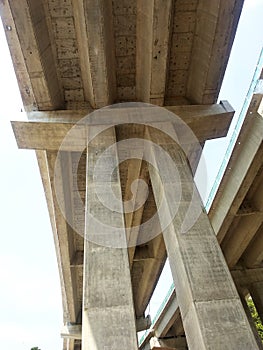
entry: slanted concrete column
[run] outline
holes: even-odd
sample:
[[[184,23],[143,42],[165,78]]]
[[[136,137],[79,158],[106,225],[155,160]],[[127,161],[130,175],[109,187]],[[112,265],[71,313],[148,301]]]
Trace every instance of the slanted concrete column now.
[[[249,307],[247,303],[246,297],[248,293],[248,292],[247,288],[241,288],[241,287],[237,285],[237,289],[245,312],[251,328],[258,345],[258,348],[262,350],[263,350],[263,346],[262,341],[257,330],[256,326],[250,311]]]
[[[163,134],[151,128],[147,128],[146,135],[154,144],[158,144],[169,153],[173,164],[156,154],[156,150],[153,146],[150,151],[154,167],[150,167],[150,176],[158,211],[173,277],[189,349],[195,350],[214,349],[212,350],[233,349],[254,350],[258,348],[230,273],[206,213],[203,208],[201,200],[195,187],[191,171],[184,153],[178,145],[164,137]],[[175,205],[179,205],[174,219],[172,215]],[[170,214],[171,224],[166,227]],[[178,172],[172,172],[174,165]],[[162,204],[166,210],[161,210]]]
[[[165,348],[170,349],[183,350],[187,350],[188,348],[185,337],[179,337],[181,336],[177,337],[176,337],[168,339],[162,338],[164,339],[159,339],[160,346],[165,349]]]
[[[249,286],[249,290],[253,300],[259,316],[262,322],[263,322],[263,282],[257,282],[255,283],[254,283]]]
[[[125,246],[126,237],[122,207],[122,198],[118,168],[111,172],[112,168],[117,162],[117,154],[116,145],[109,150],[105,151],[109,146],[116,144],[115,129],[111,127],[102,133],[89,143],[87,152],[86,201],[86,217],[85,238],[83,310],[82,331],[82,350],[94,350],[137,349],[137,342],[130,273],[127,248],[116,248],[116,246]],[[111,188],[117,201],[113,204]],[[102,203],[101,198],[107,202],[107,198],[112,199],[110,203]],[[91,134],[96,131],[94,125],[91,129]],[[108,204],[112,204],[114,208],[107,208]],[[117,228],[112,230],[113,226]]]

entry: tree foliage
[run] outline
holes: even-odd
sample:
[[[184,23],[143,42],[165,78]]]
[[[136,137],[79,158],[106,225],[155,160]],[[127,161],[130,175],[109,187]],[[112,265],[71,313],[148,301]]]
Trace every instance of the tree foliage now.
[[[261,337],[263,343],[263,326],[254,304],[252,298],[248,298],[247,301],[248,306],[253,319],[260,337]]]
[[[37,347],[34,347],[30,349],[33,350],[42,350]]]

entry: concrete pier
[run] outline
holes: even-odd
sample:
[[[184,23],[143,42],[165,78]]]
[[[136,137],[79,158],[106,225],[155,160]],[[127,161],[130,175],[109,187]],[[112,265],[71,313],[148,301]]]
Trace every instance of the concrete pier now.
[[[105,149],[116,142],[114,126],[95,138],[88,146],[87,164],[86,219],[84,250],[84,271],[82,337],[82,350],[121,349],[137,349],[137,341],[131,282],[127,248],[125,248],[126,237],[122,207],[121,189],[118,168],[113,176],[107,172],[109,163],[115,163],[117,156],[116,144],[112,150],[103,154]],[[96,190],[103,191],[105,195],[109,189],[105,180],[107,178],[112,180],[111,185],[120,205],[115,207],[115,211],[107,210],[98,199]],[[102,180],[95,183],[93,176],[95,172],[94,166],[100,156],[104,165],[104,172]],[[115,224],[118,229],[115,238],[107,229],[108,225],[112,228]],[[92,217],[105,224],[104,233],[96,224],[96,220],[92,221]],[[119,243],[124,248],[115,248]],[[102,244],[105,237],[104,246]]]
[[[163,233],[176,291],[188,345],[191,350],[211,349],[215,350],[228,349],[259,349],[250,327],[237,291],[217,240],[194,184],[193,177],[186,158],[179,146],[168,141],[160,132],[159,136],[152,128],[148,128],[148,138],[159,145],[169,153],[175,164],[180,176],[182,195],[177,197],[169,190],[178,185],[178,179],[169,173],[169,167],[163,165],[163,159],[157,159],[154,148],[150,151],[156,166],[150,168],[150,176],[157,207],[164,201],[171,216],[173,211],[172,207],[177,200],[179,207],[177,213],[168,227],[163,229]],[[162,228],[167,222],[167,217],[164,215],[159,217]],[[182,228],[188,226],[186,233]],[[187,211],[191,204],[191,212]]]

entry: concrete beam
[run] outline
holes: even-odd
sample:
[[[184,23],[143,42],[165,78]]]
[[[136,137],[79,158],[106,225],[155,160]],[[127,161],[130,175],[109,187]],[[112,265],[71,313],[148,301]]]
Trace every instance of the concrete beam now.
[[[37,122],[12,122],[12,126],[16,137],[17,143],[19,148],[27,149],[44,150],[57,151],[61,148],[62,142],[66,136],[69,132],[74,126],[74,134],[73,134],[69,144],[64,144],[63,151],[81,151],[85,148],[86,140],[86,127],[68,123],[53,123],[45,122],[41,123]]]
[[[133,259],[135,261],[142,261],[151,259],[155,259],[154,253],[152,247],[152,245],[146,245],[144,246],[137,246],[135,252]]]
[[[191,102],[200,104],[215,103],[220,89],[230,53],[243,4],[244,0],[233,1],[225,0],[215,0],[211,2],[210,0],[202,0],[198,2],[197,13],[197,18],[189,72],[188,83],[186,96]]]
[[[35,109],[46,110],[62,109],[64,105],[64,98],[57,73],[56,68],[56,57],[54,57],[52,46],[54,40],[50,33],[45,13],[45,5],[43,0],[39,1],[28,0],[14,1],[7,0],[1,1],[0,6],[1,16],[6,30],[6,34],[17,77],[25,108],[30,111]]]
[[[245,265],[248,267],[258,266],[262,263],[263,259],[263,225],[261,225],[257,233],[256,234],[255,239],[251,243],[246,251],[243,256]]]
[[[258,212],[252,215],[248,215],[240,217],[237,224],[235,226],[233,223],[229,230],[225,241],[222,242],[222,248],[225,258],[230,269],[235,266],[253,238],[261,225],[263,220],[263,213]]]
[[[160,236],[155,237],[152,243],[154,247],[154,259],[150,259],[138,261],[133,261],[132,271],[131,273],[132,275],[133,293],[135,309],[137,317],[143,315],[148,305],[166,260],[166,252],[164,243],[162,235],[158,235]],[[143,234],[140,230],[139,235]]]
[[[82,331],[82,327],[81,325],[69,324],[63,327],[61,331],[61,337],[64,338],[72,339],[81,340]]]
[[[129,246],[129,256],[130,266],[132,269],[133,262],[137,249],[137,241],[139,233],[139,228],[142,220],[144,209],[145,204],[147,200],[148,192],[143,188],[141,184],[136,181],[134,186],[133,184],[133,189],[135,197],[134,203],[143,203],[139,209],[134,210],[135,206],[131,212],[125,213],[125,218],[127,239]],[[124,197],[126,200],[130,199],[131,188],[133,181],[139,179],[145,181],[145,183],[148,183],[148,175],[146,170],[146,166],[142,159],[130,159],[128,166],[128,171]],[[140,259],[140,253],[137,252],[137,260]],[[140,154],[143,155],[143,153]]]
[[[162,106],[164,102],[166,83],[167,68],[169,53],[170,34],[172,27],[172,8],[173,2],[172,0],[168,0],[164,2],[160,0],[148,1],[149,0],[143,1],[137,0],[137,19],[136,68],[136,96],[138,101],[156,104]]]
[[[70,266],[73,267],[79,267],[83,268],[83,266],[84,252],[82,251],[76,251],[72,259],[71,260]]]
[[[124,149],[125,157],[130,153],[127,160],[119,165],[121,183],[123,184],[123,197],[124,207],[127,209],[124,215],[125,217],[125,222],[129,256],[130,267],[132,268],[134,254],[137,244],[137,240],[139,232],[139,229],[144,209],[144,205],[147,199],[148,193],[142,185],[142,182],[136,181],[139,179],[148,184],[149,178],[146,164],[143,160],[143,149],[138,145],[136,148],[128,150]],[[118,141],[126,140],[130,138],[143,138],[144,132],[144,125],[130,125],[128,128],[127,125],[119,125],[116,129],[116,133]],[[123,154],[123,149],[119,145],[118,150],[119,156]],[[135,204],[141,203],[140,207],[135,209]]]
[[[159,316],[155,323],[151,326],[153,334],[158,338],[160,343],[164,344],[163,341],[165,341],[166,345],[173,347],[173,339],[159,339],[165,337],[172,324],[174,324],[175,315],[180,314],[179,309],[178,303],[175,292],[173,292],[167,302],[162,312]],[[231,274],[234,281],[236,285],[239,289],[248,288],[248,286],[255,285],[262,282],[263,284],[263,268],[245,269],[237,269],[231,270]],[[149,343],[149,340],[152,336],[151,332],[139,349],[146,350]]]
[[[218,243],[211,226],[193,182],[192,174],[186,158],[177,145],[170,143],[160,134],[153,133],[151,129],[147,128],[146,137],[154,143],[161,144],[165,151],[169,153],[180,174],[181,181],[183,179],[183,196],[177,200],[179,207],[176,215],[167,228],[167,221],[172,214],[171,197],[173,206],[177,197],[170,190],[176,185],[176,181],[171,178],[172,167],[162,157],[158,157],[153,148],[149,149],[154,167],[149,167],[150,175],[157,207],[164,203],[165,207],[165,212],[160,213],[159,217],[176,290],[183,323],[189,349],[222,349],[222,347],[256,349],[258,348],[234,284]],[[192,199],[194,194],[194,211],[199,209],[200,213],[185,233],[180,232]]]
[[[247,267],[260,266],[263,260],[263,217],[259,228],[255,234],[254,238],[245,252],[243,256],[244,263]],[[259,213],[263,214],[263,204],[262,200],[263,194],[263,173],[261,168],[258,173],[251,189],[248,194],[249,199],[253,206]]]
[[[16,29],[15,22],[9,3],[9,1],[0,1],[0,12],[2,21],[5,31],[6,37],[10,51],[11,56],[13,64],[15,68],[15,72],[20,91],[24,106],[27,111],[31,111],[32,109],[36,108],[36,104],[37,105],[29,75],[24,57],[23,55],[22,48],[19,41],[18,33]]]
[[[114,38],[113,31],[112,2],[108,0],[90,0],[86,1],[82,0],[76,0],[72,2],[78,50],[80,59],[81,74],[84,87],[85,100],[89,102],[93,108],[98,108],[106,106],[113,103],[116,98],[115,56]]]
[[[188,349],[185,337],[176,337],[169,339],[153,337],[150,340],[150,349],[153,350],[170,350],[174,349],[175,350],[184,350]]]
[[[81,119],[86,115],[86,111],[59,111],[55,112],[34,112],[28,115],[30,122],[12,122],[12,126],[16,137],[18,148],[58,150],[64,138],[74,125],[77,120]],[[226,135],[229,126],[234,112],[232,107],[225,101],[218,104],[207,106],[168,106],[164,108],[179,116],[191,129],[201,143],[208,139],[221,137]],[[108,109],[106,114],[104,110],[101,110],[101,118],[98,118],[98,111],[96,112],[95,117],[91,114],[88,120],[88,125],[105,124],[114,124],[118,125],[119,121],[127,119],[127,123],[141,124],[142,122],[140,115],[145,110],[150,107],[131,108],[118,108],[118,113],[113,109]],[[75,126],[70,145],[64,145],[65,150],[78,150],[82,151],[85,147],[87,134],[85,123]],[[161,121],[158,113],[154,113],[156,110],[152,107],[153,112],[150,116],[149,112],[144,124],[157,122]],[[133,115],[132,120],[128,115]]]
[[[141,317],[136,319],[136,331],[139,332],[149,329],[151,325],[151,318],[149,314],[147,317]]]
[[[174,323],[177,318],[180,317],[180,312],[177,298],[176,297],[175,290],[172,294],[165,307],[155,324],[152,326],[154,330],[154,333],[157,338],[161,338],[166,336],[169,330]]]
[[[244,293],[244,290],[243,293],[240,289],[239,293],[242,304],[251,328],[258,345],[259,350],[263,350],[263,344],[256,327],[255,322],[253,318],[250,310],[247,303],[246,296]]]
[[[256,112],[262,99],[262,95],[254,95],[235,147],[220,185],[215,198],[212,204],[209,214],[209,218],[220,244],[222,242],[252,183],[262,164],[263,150],[262,140],[263,136],[263,121],[261,115]]]
[[[137,317],[139,316],[143,316],[148,305],[166,260],[166,251],[162,235],[158,235],[156,238],[151,237],[151,230],[141,226],[139,232],[139,237],[149,237],[149,242],[144,246],[137,246],[135,252],[134,258],[131,271],[133,289],[134,303]],[[143,210],[142,222],[147,222],[156,211],[156,206],[150,183],[149,185],[149,194]],[[154,228],[161,233],[161,229],[157,222]]]
[[[107,348],[117,349],[120,345],[125,349],[137,350],[137,342],[131,283],[124,219],[122,207],[122,198],[119,174],[118,169],[112,177],[111,164],[118,164],[115,129],[111,127],[96,137],[92,142],[87,145],[86,202],[86,207],[84,255],[84,265],[82,329],[82,349],[103,349]],[[103,205],[96,195],[96,190],[106,198],[112,199],[111,189],[117,201],[114,205],[114,210]],[[95,165],[99,158],[103,165],[103,180],[94,181]],[[109,231],[109,229],[117,226],[119,231]],[[104,223],[103,228],[98,228],[98,223]],[[111,151],[103,152],[111,146]],[[103,240],[98,241],[99,237]]]
[[[165,337],[172,324],[174,324],[174,316],[180,313],[178,303],[175,292],[173,292],[170,297],[162,312],[156,321],[151,327],[152,328],[152,332],[159,340],[160,344],[164,344],[163,342],[172,347],[176,347],[175,346],[173,339],[159,339]],[[254,283],[263,282],[263,268],[251,269],[240,269],[231,270],[231,274],[235,283],[238,288],[246,288],[250,285]],[[150,349],[149,341],[153,334],[149,333],[149,336],[145,340],[139,349],[148,350],[147,345]],[[177,337],[176,339],[183,338],[181,337]]]
[[[231,274],[236,285],[240,286],[244,288],[254,283],[263,282],[263,268],[261,267],[259,268],[254,268],[248,269],[244,268],[236,269],[231,270]]]
[[[231,122],[234,115],[234,111],[232,107],[228,102],[224,100],[218,104],[204,105],[193,105],[177,106],[173,106],[163,107],[177,115],[190,127],[200,143],[204,142],[209,139],[217,138],[226,136]]]
[[[159,339],[160,346],[168,350],[168,349],[183,350],[187,350],[188,348],[185,336],[178,336],[178,337],[160,338]]]
[[[259,316],[262,322],[263,322],[263,285],[263,281],[259,282],[252,283],[249,287],[249,291],[251,295],[257,310]]]
[[[236,217],[239,217],[253,215],[260,213],[258,212],[260,211],[253,207],[253,204],[245,198],[245,199],[239,208],[236,214]]]
[[[226,136],[230,124],[234,113],[232,106],[225,99],[218,104],[196,105],[182,105],[178,106],[168,105],[162,107],[172,112],[181,118],[185,123],[191,127],[193,131],[198,131],[195,124],[200,124],[204,118],[207,118],[205,123],[208,131],[213,126],[217,133],[222,134],[221,136]],[[75,123],[89,114],[89,122],[95,124],[100,124],[102,123],[95,120],[90,114],[96,110],[96,117],[98,110],[90,108],[89,109],[75,110],[63,110],[43,112],[39,111],[28,112],[26,116],[30,121],[40,122],[61,123]],[[111,120],[103,120],[104,124],[117,121],[115,108],[112,112]],[[118,108],[118,112],[121,113],[121,118],[125,117],[126,108]],[[129,111],[134,112],[137,107],[129,107]],[[158,121],[158,116],[153,119],[148,119],[148,121]],[[136,115],[133,116],[134,123],[136,123]],[[140,107],[141,110],[146,107]],[[213,117],[214,121],[210,121]],[[109,109],[107,112],[111,113]]]
[[[63,341],[63,350],[78,350],[79,348],[75,346],[75,340],[73,339],[68,339],[64,338]]]
[[[70,260],[71,252],[70,243],[72,239],[71,233],[69,232],[69,228],[60,210],[56,197],[54,185],[54,166],[56,159],[56,153],[48,153],[45,151],[37,151],[36,153],[44,188],[49,212],[54,239],[56,253],[58,260],[58,264],[60,279],[62,293],[63,311],[63,316],[64,322],[76,322],[78,313],[79,312],[77,303],[76,292],[76,287],[73,276],[71,273],[70,264]]]

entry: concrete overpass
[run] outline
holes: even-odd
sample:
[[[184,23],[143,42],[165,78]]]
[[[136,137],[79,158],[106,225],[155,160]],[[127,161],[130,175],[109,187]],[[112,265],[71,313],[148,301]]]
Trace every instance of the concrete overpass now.
[[[262,143],[263,134],[262,123],[262,111],[263,91],[261,87],[262,83],[262,73],[252,98],[242,128],[231,156],[226,168],[224,175],[210,209],[208,215],[231,272],[232,277],[238,290],[245,309],[258,341],[259,347],[263,347],[259,338],[244,298],[250,293],[252,297],[261,320],[263,320],[263,269],[262,264],[263,256],[262,195],[262,168],[263,164]],[[171,287],[163,306],[150,328],[141,339],[140,349],[147,350],[162,346],[170,348],[187,349],[187,343],[174,287]]]
[[[93,245],[83,238],[95,233],[93,227],[87,230],[87,215],[99,205],[88,200],[94,196],[92,179],[86,169],[92,169],[99,150],[116,142],[134,137],[147,138],[172,150],[173,159],[179,167],[188,169],[188,161],[194,173],[202,149],[190,145],[187,162],[174,142],[146,127],[138,127],[139,119],[145,117],[138,109],[126,106],[117,110],[120,115],[140,115],[138,119],[129,119],[130,125],[118,125],[96,141],[94,145],[86,147],[87,137],[92,129],[101,125],[95,114],[91,128],[79,123],[77,132],[62,151],[58,152],[65,136],[80,119],[101,107],[118,102],[144,102],[164,106],[164,110],[173,112],[193,131],[202,146],[206,140],[226,135],[234,111],[227,101],[216,103],[242,7],[243,1],[226,0],[162,1],[53,0],[45,1],[24,0],[18,1],[5,0],[0,3],[1,14],[25,108],[28,113],[28,123],[14,122],[13,127],[19,147],[36,150],[53,229],[61,282],[64,318],[64,349],[82,349],[121,348],[137,348],[136,331],[147,327],[149,322],[144,314],[168,254],[178,282],[178,262],[181,267],[182,279],[180,308],[186,310],[188,301],[193,307],[184,322],[190,348],[206,349],[218,346],[202,324],[211,321],[197,305],[201,308],[205,300],[210,307],[218,308],[219,318],[224,314],[228,321],[236,326],[234,338],[232,328],[226,328],[222,320],[221,340],[235,346],[244,346],[248,349],[255,349],[257,345],[225,263],[205,214],[200,215],[199,231],[208,236],[201,238],[206,251],[196,241],[185,247],[198,250],[178,260],[173,249],[168,252],[176,240],[168,238],[177,231],[166,233],[166,242],[161,234],[141,244],[137,244],[144,233],[134,229],[147,221],[156,213],[160,184],[146,162],[132,158],[120,164],[114,185],[118,198],[127,201],[132,197],[130,187],[134,179],[141,178],[148,184],[149,194],[142,206],[131,214],[120,216],[113,211],[105,216],[101,208],[95,213],[103,219],[122,222],[123,232],[133,232],[127,239],[129,248],[111,250]],[[235,246],[237,241],[228,233],[233,221],[242,228],[253,222],[253,231],[259,227],[262,216],[258,204],[247,215],[239,214],[239,196],[230,197],[227,189],[218,200],[215,211],[211,211],[210,220],[221,238],[222,249],[232,270],[246,251],[246,261],[254,264],[255,255],[253,246],[246,248],[246,242],[240,247]],[[63,208],[58,203],[55,180],[56,174],[62,188]],[[200,283],[208,280],[209,275],[211,279],[211,290],[204,294]],[[103,123],[111,125],[117,111],[112,108],[110,118]],[[143,200],[142,192],[136,188],[135,201]],[[199,282],[188,273],[199,268],[196,277],[200,275]],[[190,172],[183,169],[181,175],[192,181]],[[184,287],[189,293],[189,299],[183,301]],[[212,270],[204,268],[204,256]],[[173,130],[176,123],[172,119],[168,129]],[[236,183],[231,193],[240,189],[240,183]],[[254,160],[252,147],[251,154],[247,155],[249,162]],[[109,162],[115,162],[118,156],[116,151]],[[247,233],[239,230],[240,241]],[[223,305],[222,300],[230,305],[228,310]],[[234,320],[231,311],[239,312]],[[259,118],[257,131],[263,125]],[[154,162],[159,163],[153,151]],[[162,120],[154,119],[158,126]],[[67,219],[63,216],[63,209],[67,214]],[[228,181],[223,188],[230,186]],[[254,234],[250,231],[251,241]]]

